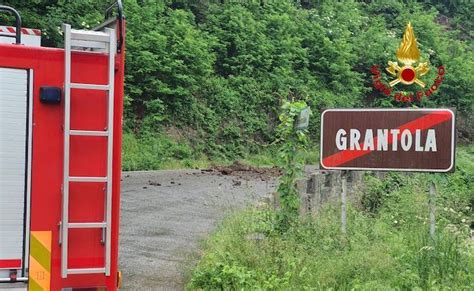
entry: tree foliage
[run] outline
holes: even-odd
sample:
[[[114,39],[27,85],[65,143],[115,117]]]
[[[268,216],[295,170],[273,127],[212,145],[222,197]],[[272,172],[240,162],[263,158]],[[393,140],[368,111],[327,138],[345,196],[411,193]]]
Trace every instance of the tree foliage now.
[[[233,156],[256,150],[275,140],[278,109],[286,100],[306,100],[315,111],[332,107],[395,107],[405,106],[434,107],[446,106],[458,108],[462,119],[460,131],[465,138],[472,140],[474,97],[472,21],[473,2],[460,0],[380,1],[345,1],[295,0],[272,1],[148,0],[126,0],[124,4],[127,22],[126,99],[126,129],[140,135],[149,132],[162,131],[170,127],[176,128],[190,140],[195,151],[213,155]],[[395,60],[395,53],[408,20],[412,22],[423,60],[429,62],[431,70],[424,78],[429,85],[436,76],[436,67],[443,64],[447,71],[444,82],[436,94],[412,104],[401,104],[373,89],[371,82],[370,66],[377,64],[383,69],[389,60]],[[43,45],[61,46],[60,24],[67,21],[77,28],[90,28],[101,22],[106,4],[103,0],[57,1],[34,0],[30,1],[8,0],[3,3],[19,9],[24,19],[24,26],[43,29]],[[316,113],[309,131],[313,140],[318,138],[318,117]]]

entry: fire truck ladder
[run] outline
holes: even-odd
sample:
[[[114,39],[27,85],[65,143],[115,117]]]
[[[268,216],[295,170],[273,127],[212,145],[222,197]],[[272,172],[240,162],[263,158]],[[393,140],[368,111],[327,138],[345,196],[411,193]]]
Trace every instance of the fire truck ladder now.
[[[64,156],[62,214],[60,240],[62,251],[61,271],[63,279],[72,274],[82,274],[103,273],[107,276],[110,276],[111,260],[111,228],[112,206],[112,164],[113,142],[114,84],[114,63],[117,46],[115,30],[106,27],[105,32],[77,30],[71,29],[70,25],[64,23],[63,30],[65,39],[64,43],[65,49],[65,71],[64,94],[65,111],[64,116]],[[70,176],[70,136],[100,136],[108,139],[107,148],[107,172],[105,177]],[[107,92],[108,112],[107,124],[105,131],[98,131],[71,129],[71,89],[100,90]],[[94,183],[101,182],[105,183],[105,212],[103,221],[97,222],[69,222],[69,187],[71,182],[84,183]],[[105,266],[97,268],[68,268],[68,233],[69,229],[102,229],[103,235],[103,243],[105,247]],[[95,84],[71,83],[71,50],[101,51],[108,54],[108,84],[104,85]]]

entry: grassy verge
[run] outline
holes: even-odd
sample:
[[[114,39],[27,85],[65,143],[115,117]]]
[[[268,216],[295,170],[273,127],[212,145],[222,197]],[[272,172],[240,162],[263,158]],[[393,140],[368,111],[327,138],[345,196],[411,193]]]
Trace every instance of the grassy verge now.
[[[278,159],[276,147],[269,147],[262,149],[258,152],[248,153],[242,156],[236,157],[209,157],[203,153],[194,149],[188,140],[175,140],[165,135],[146,135],[138,137],[130,133],[124,133],[122,150],[123,164],[123,170],[127,171],[146,170],[176,169],[187,168],[206,168],[212,165],[225,165],[230,164],[235,160],[239,160],[250,165],[259,166],[269,166],[278,165]],[[318,152],[315,146],[305,154],[305,159],[308,164],[316,164],[318,161]]]
[[[339,220],[340,214],[337,205],[326,205],[315,218],[309,218],[296,224],[287,232],[282,234],[274,229],[275,215],[273,211],[252,209],[232,215],[222,222],[218,229],[205,243],[203,255],[193,272],[187,289],[220,290],[318,290],[322,289],[343,290],[384,290],[391,289],[432,290],[474,290],[474,245],[469,233],[473,222],[474,190],[474,146],[458,150],[456,172],[452,174],[405,174],[391,173],[382,181],[369,174],[366,175],[366,187],[359,195],[357,201],[348,207],[348,232],[346,237],[341,237]],[[428,234],[428,221],[429,217],[427,188],[433,178],[438,186],[437,208],[437,234],[433,241]]]
[[[138,137],[130,133],[124,133],[123,137],[122,154],[122,169],[126,171],[147,170],[169,169],[190,168],[201,168],[206,167],[211,163],[204,155],[196,154],[187,141],[176,141],[164,135],[146,135]]]

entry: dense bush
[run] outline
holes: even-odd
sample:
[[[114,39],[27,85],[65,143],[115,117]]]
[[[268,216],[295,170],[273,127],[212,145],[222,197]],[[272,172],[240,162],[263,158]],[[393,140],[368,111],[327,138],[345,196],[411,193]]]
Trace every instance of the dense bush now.
[[[125,129],[139,136],[152,133],[159,139],[168,128],[177,128],[189,142],[192,151],[214,157],[236,158],[259,151],[262,146],[274,141],[278,109],[284,99],[305,100],[317,113],[321,108],[374,106],[381,107],[404,106],[372,89],[370,67],[377,63],[383,68],[389,60],[395,60],[395,53],[407,22],[412,21],[424,62],[428,61],[432,69],[424,79],[428,84],[435,78],[435,66],[445,65],[447,73],[444,83],[436,94],[412,106],[448,106],[457,108],[460,113],[459,129],[462,140],[472,141],[474,98],[473,94],[474,78],[472,72],[474,61],[472,35],[474,2],[461,0],[443,1],[434,0],[412,1],[296,1],[292,0],[278,1],[142,0],[124,0],[127,19],[126,102]],[[72,23],[74,27],[92,27],[100,22],[106,0],[56,1],[35,0],[31,1],[8,0],[3,2],[19,8],[24,18],[24,26],[42,28],[44,44],[61,46],[60,24],[64,21]],[[317,140],[319,116],[315,114],[309,131],[313,141]],[[143,163],[140,168],[150,168],[151,163]]]

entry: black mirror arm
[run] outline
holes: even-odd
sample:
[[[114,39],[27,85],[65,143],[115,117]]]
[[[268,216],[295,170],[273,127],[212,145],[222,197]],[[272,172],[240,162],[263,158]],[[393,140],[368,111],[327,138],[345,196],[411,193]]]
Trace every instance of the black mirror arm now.
[[[12,13],[15,17],[15,21],[16,33],[15,37],[16,41],[16,44],[21,44],[21,22],[22,24],[20,13],[19,15],[18,11],[11,7],[10,6],[0,5],[0,11],[3,11]]]

